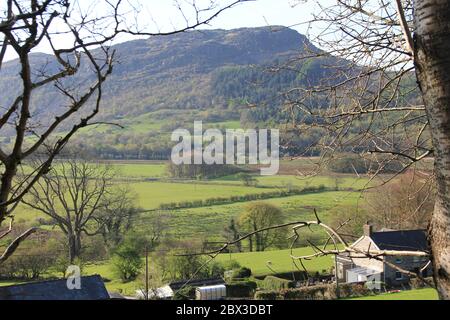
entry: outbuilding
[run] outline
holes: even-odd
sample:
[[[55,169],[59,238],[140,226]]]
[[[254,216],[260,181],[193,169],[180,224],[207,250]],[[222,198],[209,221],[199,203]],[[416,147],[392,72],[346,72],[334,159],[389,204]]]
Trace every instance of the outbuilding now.
[[[196,288],[196,300],[221,300],[226,298],[226,286],[224,285],[214,285],[212,286],[208,286],[200,287]]]

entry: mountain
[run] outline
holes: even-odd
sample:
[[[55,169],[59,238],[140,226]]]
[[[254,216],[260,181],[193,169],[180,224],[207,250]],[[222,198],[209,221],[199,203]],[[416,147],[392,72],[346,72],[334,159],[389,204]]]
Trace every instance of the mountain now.
[[[318,51],[304,36],[289,28],[273,26],[258,28],[246,28],[231,30],[202,30],[126,42],[114,46],[118,60],[113,73],[105,85],[102,111],[98,119],[118,122],[127,129],[105,128],[84,131],[81,135],[85,144],[90,138],[96,148],[102,148],[94,138],[98,133],[103,135],[101,141],[110,141],[109,145],[119,148],[132,144],[142,149],[146,146],[153,150],[167,150],[166,146],[154,144],[167,139],[155,138],[158,133],[169,132],[177,126],[196,120],[203,120],[208,123],[228,127],[242,124],[241,118],[255,122],[273,120],[280,116],[276,108],[283,102],[280,93],[293,86],[317,81],[327,72],[318,61],[297,62],[295,70],[272,71],[305,50]],[[47,86],[36,91],[33,96],[32,115],[36,122],[42,123],[62,110],[65,101],[53,86]],[[4,64],[0,73],[0,105],[6,105],[13,100],[20,88],[18,77],[19,66],[17,61],[11,61]],[[44,66],[48,74],[57,68],[51,56],[39,53],[31,56],[36,78]],[[92,77],[87,66],[82,65],[80,75],[69,83],[74,88],[83,88]],[[257,111],[246,110],[248,105],[262,106]],[[0,134],[4,136],[13,131],[6,131]]]

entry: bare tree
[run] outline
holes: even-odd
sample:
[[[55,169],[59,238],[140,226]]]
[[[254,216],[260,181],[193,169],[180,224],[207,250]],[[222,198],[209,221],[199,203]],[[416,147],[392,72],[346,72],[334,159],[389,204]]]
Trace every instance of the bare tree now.
[[[372,223],[382,228],[401,229],[426,229],[430,221],[434,206],[434,193],[435,185],[426,178],[421,178],[419,174],[414,174],[410,172],[400,176],[390,183],[370,190],[365,194],[366,202],[364,206],[367,212],[366,218]]]
[[[119,245],[123,240],[125,235],[132,227],[135,220],[138,216],[140,209],[135,206],[136,198],[129,190],[116,184],[114,188],[116,189],[112,197],[112,201],[107,201],[97,214],[93,216],[93,220],[95,220],[95,232],[102,235],[105,245],[112,247]]]
[[[149,221],[148,226],[147,224],[145,228],[147,247],[148,245],[148,250],[154,250],[160,242],[161,244],[161,239],[165,236],[169,228],[170,216],[162,211],[153,211],[149,217],[148,216]]]
[[[186,5],[176,2],[185,25],[166,32],[158,31],[153,32],[129,21],[139,10],[138,6],[130,5],[131,1],[113,0],[99,0],[90,2],[87,10],[78,0],[5,0],[0,5],[0,73],[7,52],[13,52],[18,58],[20,66],[16,77],[11,83],[11,90],[16,89],[16,98],[11,101],[1,101],[0,130],[8,130],[13,133],[12,145],[7,146],[2,144],[0,148],[1,177],[0,182],[0,225],[11,215],[22,198],[50,168],[53,160],[80,128],[95,124],[93,120],[101,108],[103,84],[111,73],[115,62],[115,52],[109,47],[120,34],[126,34],[134,36],[150,36],[167,35],[190,30],[209,23],[221,13],[242,1],[238,0],[222,2],[210,1],[200,4],[194,1]],[[21,163],[40,149],[48,150],[46,158],[35,171],[25,176],[19,177],[17,173]],[[52,102],[58,106],[50,112],[45,106],[35,106],[33,96],[39,89],[48,86],[55,86],[57,93]],[[36,230],[30,229],[14,240],[1,257],[0,263],[6,260],[23,240]],[[47,46],[51,52],[51,58],[44,62],[34,60],[31,54]],[[89,77],[81,79],[79,75],[80,69],[89,70]],[[39,122],[36,115],[47,111],[45,121]]]
[[[115,173],[111,166],[78,159],[67,159],[57,163],[49,172],[42,176],[31,188],[28,195],[23,198],[22,202],[34,209],[50,217],[66,236],[68,244],[70,262],[79,257],[82,251],[82,235],[92,236],[104,232],[105,227],[114,223],[123,222],[132,208],[124,207],[124,203],[129,205],[129,197],[123,189],[116,186],[113,180]]]

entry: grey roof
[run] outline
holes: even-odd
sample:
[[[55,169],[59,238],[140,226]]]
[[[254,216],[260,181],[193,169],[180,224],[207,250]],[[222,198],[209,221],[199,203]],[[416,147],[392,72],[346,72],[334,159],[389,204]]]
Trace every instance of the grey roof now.
[[[372,233],[370,237],[381,250],[392,250],[415,251],[424,251],[428,249],[427,240],[427,234],[425,230],[402,230],[400,231],[392,231],[376,232]]]
[[[29,283],[2,287],[0,287],[0,300],[105,300],[109,299],[109,295],[104,285],[102,278],[98,275],[81,277],[81,289],[70,290],[67,288],[66,279],[53,280]]]

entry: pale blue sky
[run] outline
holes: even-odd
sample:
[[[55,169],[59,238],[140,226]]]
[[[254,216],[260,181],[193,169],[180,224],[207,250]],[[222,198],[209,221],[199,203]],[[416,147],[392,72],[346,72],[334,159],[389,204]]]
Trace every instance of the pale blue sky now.
[[[254,27],[272,25],[282,25],[291,27],[306,35],[308,31],[314,35],[317,30],[308,30],[308,25],[303,23],[311,19],[311,15],[317,8],[314,0],[256,0],[240,4],[231,9],[225,11],[210,24],[212,25],[205,28],[217,28],[230,29],[244,27]],[[152,31],[168,31],[185,25],[185,21],[183,17],[175,6],[173,0],[128,0],[125,2],[140,3],[139,14],[136,18],[133,14],[129,16],[130,21],[134,21],[135,17],[141,26]],[[93,14],[101,15],[105,9],[98,5],[89,7],[93,2],[89,0],[78,0]],[[188,19],[192,19],[194,15],[192,7],[184,6],[183,11]],[[59,37],[58,42],[61,47],[64,46],[65,37]],[[197,0],[198,5],[201,7],[202,3],[209,3],[209,0]],[[232,2],[232,0],[219,0],[219,4],[226,4]],[[330,0],[321,0],[321,4],[333,3],[336,1]],[[49,49],[42,45],[37,51],[41,51],[45,52]],[[14,58],[11,52],[7,52],[7,60]],[[118,41],[125,41],[131,38],[122,36]],[[190,3],[194,0],[180,0],[180,3]],[[130,8],[127,4],[124,8],[124,12]],[[292,4],[296,2],[300,3],[293,7]]]

